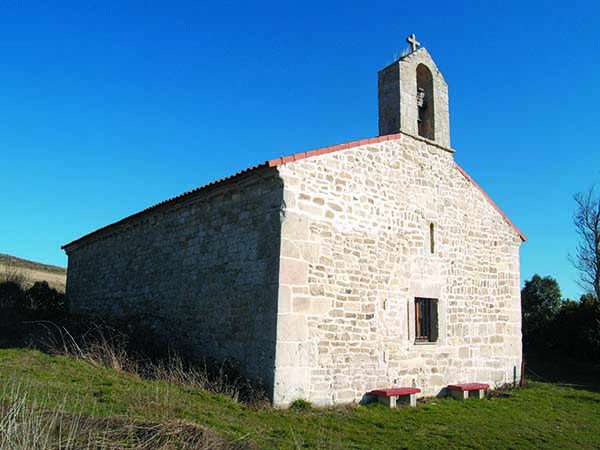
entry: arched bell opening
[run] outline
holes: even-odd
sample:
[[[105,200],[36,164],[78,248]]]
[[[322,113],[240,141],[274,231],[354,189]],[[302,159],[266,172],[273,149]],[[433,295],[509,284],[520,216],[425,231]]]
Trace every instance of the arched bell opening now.
[[[433,79],[431,72],[427,66],[423,64],[419,64],[416,69],[417,87],[418,124],[418,135],[431,140],[435,140],[434,108]]]

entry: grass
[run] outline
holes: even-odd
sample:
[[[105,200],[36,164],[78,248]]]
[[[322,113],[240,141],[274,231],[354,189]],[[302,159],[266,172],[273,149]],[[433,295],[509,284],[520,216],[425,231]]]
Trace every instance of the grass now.
[[[17,386],[26,391],[29,403],[43,404],[50,410],[59,408],[64,414],[75,414],[86,420],[128,421],[159,424],[180,423],[196,424],[229,441],[260,448],[286,449],[307,448],[369,449],[436,448],[503,448],[600,448],[600,389],[560,383],[531,382],[528,387],[510,392],[508,397],[460,402],[444,399],[429,400],[415,408],[402,408],[390,410],[378,405],[325,409],[304,407],[286,411],[246,406],[225,395],[216,395],[197,388],[158,380],[144,380],[134,375],[102,367],[68,356],[52,356],[34,350],[18,349],[2,349],[0,353],[0,377],[3,386]],[[14,403],[15,389],[0,389],[1,404]]]
[[[225,440],[206,429],[195,424],[183,421],[153,422],[132,419],[125,416],[104,418],[66,412],[64,404],[52,407],[38,399],[30,400],[27,392],[16,386],[10,386],[10,396],[5,386],[0,407],[0,449],[5,450],[114,450],[119,449],[154,450],[164,450],[178,448],[184,450],[193,450],[208,448],[215,450],[240,450],[247,447]]]

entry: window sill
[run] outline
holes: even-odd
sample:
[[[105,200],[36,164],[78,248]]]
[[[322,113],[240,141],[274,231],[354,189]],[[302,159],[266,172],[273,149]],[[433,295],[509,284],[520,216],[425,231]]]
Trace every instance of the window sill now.
[[[434,342],[426,341],[414,341],[414,345],[419,345],[417,346],[425,345],[423,346],[431,345],[435,345],[439,344],[439,341],[432,341]]]

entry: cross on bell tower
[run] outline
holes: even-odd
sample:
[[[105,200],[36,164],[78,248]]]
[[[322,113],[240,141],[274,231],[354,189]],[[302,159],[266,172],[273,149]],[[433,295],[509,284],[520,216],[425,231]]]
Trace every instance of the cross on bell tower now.
[[[410,45],[413,53],[414,52],[421,46],[421,44],[417,39],[414,33],[410,35],[409,35],[406,40]]]
[[[448,86],[427,49],[421,45],[414,33],[405,37],[410,47],[395,61],[378,72],[379,133],[381,136],[402,133],[431,141],[445,148],[450,148],[450,129],[448,99]]]

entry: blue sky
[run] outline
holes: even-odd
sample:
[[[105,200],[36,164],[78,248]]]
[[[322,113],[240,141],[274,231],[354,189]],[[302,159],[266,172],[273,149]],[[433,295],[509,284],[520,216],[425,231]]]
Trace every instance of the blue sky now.
[[[530,239],[522,248],[522,278],[538,273],[557,277],[566,296],[577,297],[580,291],[567,257],[576,243],[571,221],[574,193],[600,180],[600,2],[494,1],[478,2],[258,2],[161,2],[161,7],[142,2],[60,2],[60,6],[11,1],[2,3],[0,11],[0,135],[1,189],[0,252],[65,266],[67,262],[59,245],[161,200],[269,158],[298,151],[377,135],[377,72],[405,48],[404,37],[413,31],[434,57],[450,87],[452,138],[457,160],[479,182]]]

